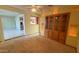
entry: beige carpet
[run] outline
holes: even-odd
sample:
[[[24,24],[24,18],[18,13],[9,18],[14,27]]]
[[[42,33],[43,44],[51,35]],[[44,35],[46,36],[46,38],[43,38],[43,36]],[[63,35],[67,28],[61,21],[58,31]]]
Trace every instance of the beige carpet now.
[[[54,53],[52,52],[57,53],[57,52],[60,53],[58,52],[63,53],[70,53],[75,52],[77,51],[73,48],[72,47],[61,44],[53,40],[47,39],[43,38],[45,37],[37,36],[33,37],[29,37],[23,36],[25,37],[21,37],[14,39],[13,39],[6,41],[0,43],[0,52],[11,52],[9,53],[13,52],[11,53],[17,53],[18,51],[18,53],[22,52],[23,53],[27,52],[32,53],[30,52],[35,53],[36,53],[43,52],[41,53],[45,52],[45,53],[49,52]]]

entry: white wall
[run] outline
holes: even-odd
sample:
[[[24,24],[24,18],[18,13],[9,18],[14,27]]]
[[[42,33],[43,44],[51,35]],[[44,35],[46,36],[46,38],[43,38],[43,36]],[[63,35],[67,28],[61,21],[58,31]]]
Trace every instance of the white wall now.
[[[4,40],[3,33],[2,23],[1,19],[2,19],[0,16],[0,41],[3,41]]]

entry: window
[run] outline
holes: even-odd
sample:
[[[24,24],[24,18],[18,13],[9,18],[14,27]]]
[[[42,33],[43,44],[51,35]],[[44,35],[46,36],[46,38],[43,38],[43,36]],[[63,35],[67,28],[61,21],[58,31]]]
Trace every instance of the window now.
[[[31,17],[30,18],[30,24],[37,24],[38,23],[37,19],[38,21],[37,17],[33,16]]]

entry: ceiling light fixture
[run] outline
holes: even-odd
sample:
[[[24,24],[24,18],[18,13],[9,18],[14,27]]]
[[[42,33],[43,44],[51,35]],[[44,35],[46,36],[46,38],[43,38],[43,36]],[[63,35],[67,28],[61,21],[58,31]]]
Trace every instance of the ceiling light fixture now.
[[[32,8],[32,12],[36,12],[36,9],[34,8]]]

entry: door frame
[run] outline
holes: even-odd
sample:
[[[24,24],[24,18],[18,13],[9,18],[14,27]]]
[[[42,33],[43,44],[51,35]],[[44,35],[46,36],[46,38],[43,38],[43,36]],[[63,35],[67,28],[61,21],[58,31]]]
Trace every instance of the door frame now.
[[[17,17],[23,17],[23,23],[24,31],[24,35],[26,35],[26,31],[25,28],[26,30],[25,23],[25,15],[23,14],[22,14]]]

